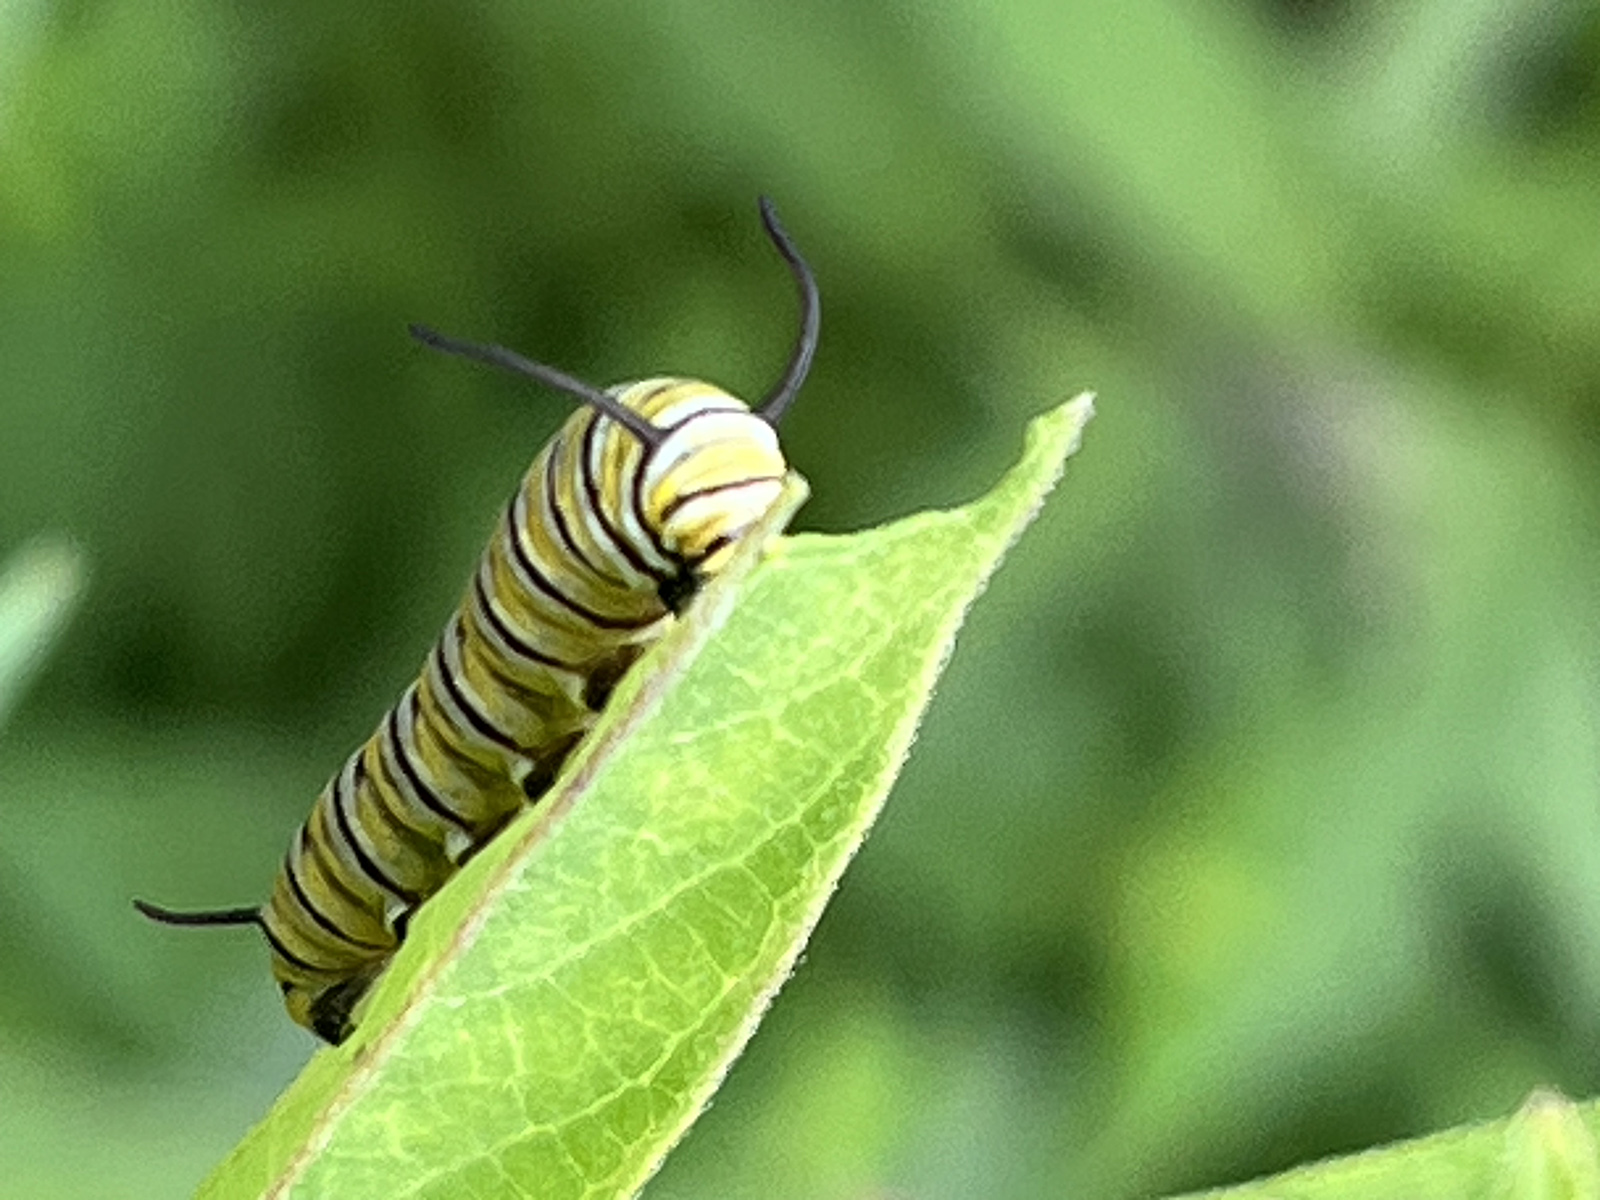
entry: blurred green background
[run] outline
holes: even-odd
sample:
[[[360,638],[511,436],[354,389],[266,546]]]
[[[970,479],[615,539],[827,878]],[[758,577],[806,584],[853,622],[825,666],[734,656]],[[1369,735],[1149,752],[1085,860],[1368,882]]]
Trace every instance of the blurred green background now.
[[[8,1196],[182,1195],[270,1103],[312,1048],[283,1015],[255,938],[147,927],[127,901],[230,906],[259,899],[322,780],[400,691],[454,603],[504,495],[570,406],[563,399],[408,343],[407,320],[509,344],[599,383],[683,371],[759,396],[781,367],[794,323],[792,289],[756,222],[755,195],[769,191],[822,279],[824,347],[784,438],[815,491],[800,527],[842,531],[977,494],[1017,452],[1025,418],[1087,387],[1101,410],[1067,482],[974,613],[896,796],[754,1044],[650,1197],[1129,1197],[1218,1183],[1511,1109],[1536,1082],[1600,1093],[1600,69],[1600,7],[1571,0],[995,0],[791,6],[740,0],[390,6],[12,0],[0,16],[0,556],[45,530],[76,538],[94,575],[79,615],[0,738],[0,1148]]]

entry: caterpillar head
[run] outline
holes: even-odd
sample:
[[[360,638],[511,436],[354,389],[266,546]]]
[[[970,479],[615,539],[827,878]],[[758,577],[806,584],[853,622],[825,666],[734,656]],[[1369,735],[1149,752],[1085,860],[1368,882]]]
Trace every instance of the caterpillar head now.
[[[639,516],[661,550],[696,578],[706,579],[720,571],[744,532],[757,523],[780,496],[787,465],[772,424],[731,395],[702,382],[674,381],[663,392],[659,383],[638,384],[627,391],[650,389],[668,403],[651,419],[669,432],[645,452],[638,469],[637,495]]]
[[[820,300],[814,277],[780,223],[769,199],[762,197],[759,209],[765,229],[796,280],[801,302],[801,327],[783,377],[756,408],[709,384],[685,380],[650,380],[604,392],[501,347],[459,341],[415,325],[412,334],[434,348],[504,367],[579,398],[594,411],[628,431],[643,451],[638,508],[641,521],[668,556],[685,565],[691,579],[712,576],[723,566],[743,531],[759,520],[779,496],[787,467],[776,437],[776,426],[803,384],[816,348],[820,323]]]

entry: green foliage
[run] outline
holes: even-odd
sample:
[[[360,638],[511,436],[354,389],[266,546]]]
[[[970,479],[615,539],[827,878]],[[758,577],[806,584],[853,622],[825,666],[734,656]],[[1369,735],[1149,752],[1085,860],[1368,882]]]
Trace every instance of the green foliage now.
[[[1538,1091],[1511,1119],[1479,1124],[1346,1159],[1331,1161],[1246,1186],[1204,1193],[1212,1200],[1461,1200],[1597,1200],[1600,1196],[1600,1154],[1593,1129],[1600,1124],[1600,1108],[1593,1104],[1578,1106],[1551,1091]]]
[[[1600,291],[1600,19],[1567,0],[959,0],[933,5],[751,0],[557,0],[513,6],[75,2],[0,5],[0,559],[43,528],[68,532],[96,573],[79,613],[0,733],[0,1150],[10,1190],[32,1198],[169,1197],[193,1188],[298,1073],[312,1044],[283,1018],[257,938],[144,928],[129,897],[200,906],[256,902],[319,787],[416,672],[518,474],[568,410],[564,401],[409,345],[407,320],[507,344],[597,383],[682,371],[759,396],[784,361],[794,301],[754,213],[770,192],[822,281],[823,346],[782,438],[813,489],[801,529],[851,531],[980,492],[1040,400],[1092,386],[1108,400],[1066,506],[1050,506],[973,612],[891,805],[812,938],[800,970],[690,1135],[647,1188],[651,1200],[1139,1198],[1225,1184],[1510,1112],[1537,1085],[1600,1096]]]
[[[983,501],[847,537],[806,536],[776,544],[758,571],[759,537],[624,686],[544,806],[509,829],[424,911],[351,1043],[323,1053],[201,1194],[208,1196],[448,1197],[506,1189],[547,1198],[632,1196],[703,1107],[795,963],[808,935],[884,802],[966,609],[1059,475],[1092,411],[1087,396],[1034,423],[1025,460]],[[781,530],[804,494],[797,485],[769,525]]]

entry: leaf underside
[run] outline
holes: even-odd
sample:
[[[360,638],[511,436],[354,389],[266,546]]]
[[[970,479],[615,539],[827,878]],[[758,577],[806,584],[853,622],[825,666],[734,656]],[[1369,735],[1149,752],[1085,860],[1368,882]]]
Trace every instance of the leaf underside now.
[[[405,945],[346,1046],[322,1052],[201,1190],[204,1197],[612,1197],[633,1195],[704,1106],[792,966],[837,881],[883,804],[965,611],[1056,480],[1093,409],[1086,395],[1033,422],[1023,459],[988,496],[960,510],[926,513],[850,537],[803,535],[753,549],[698,599],[688,616],[628,679],[545,803],[508,829],[416,917]],[[780,524],[804,496],[796,479]]]

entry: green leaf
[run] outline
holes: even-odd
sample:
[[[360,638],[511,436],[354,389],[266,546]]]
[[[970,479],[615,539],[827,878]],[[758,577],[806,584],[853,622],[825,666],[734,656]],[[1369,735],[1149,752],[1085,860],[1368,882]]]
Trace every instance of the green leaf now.
[[[511,827],[420,913],[405,946],[346,1046],[323,1051],[201,1191],[207,1197],[604,1197],[634,1195],[704,1106],[794,964],[836,883],[882,806],[966,609],[1054,483],[1093,409],[1086,395],[1035,421],[1023,460],[990,495],[961,510],[928,513],[850,537],[805,535],[750,548],[624,685],[546,804]],[[804,494],[798,483],[774,523],[780,528]]]
[[[81,557],[67,543],[52,539],[40,539],[15,552],[0,573],[0,722],[4,721],[70,614],[80,592],[84,575]]]
[[[1468,1126],[1348,1158],[1329,1161],[1243,1186],[1204,1193],[1207,1200],[1476,1200],[1600,1200],[1600,1160],[1593,1131],[1600,1120],[1600,1106],[1590,1102],[1578,1107],[1554,1091],[1540,1089],[1511,1119]]]
[[[1600,1200],[1600,1158],[1594,1137],[1577,1107],[1554,1090],[1537,1090],[1510,1123],[1505,1135],[1506,1149],[1496,1200]]]

